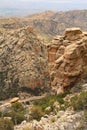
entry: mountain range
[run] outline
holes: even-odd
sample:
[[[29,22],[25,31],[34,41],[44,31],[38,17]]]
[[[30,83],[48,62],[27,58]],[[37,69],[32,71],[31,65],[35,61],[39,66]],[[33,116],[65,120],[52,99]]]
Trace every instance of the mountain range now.
[[[0,18],[0,27],[8,29],[16,29],[22,27],[28,26],[32,26],[36,31],[37,32],[40,34],[47,36],[52,36],[60,34],[62,34],[66,28],[75,27],[79,27],[83,30],[86,31],[87,29],[87,10],[74,10],[72,11],[65,11],[67,12],[59,11],[61,12],[46,11],[44,12],[31,15],[29,15],[25,17],[20,18],[16,17],[5,18],[3,17]]]

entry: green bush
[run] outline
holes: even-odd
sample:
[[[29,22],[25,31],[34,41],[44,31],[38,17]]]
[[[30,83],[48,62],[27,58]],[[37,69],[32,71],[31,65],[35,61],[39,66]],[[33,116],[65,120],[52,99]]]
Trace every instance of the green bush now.
[[[25,117],[23,112],[16,112],[12,110],[13,111],[8,112],[10,113],[5,113],[4,116],[7,117],[11,117],[14,124],[17,125],[15,124],[20,124],[24,119],[25,121]]]
[[[58,101],[60,105],[63,104],[64,104],[64,99],[63,99],[66,95],[68,93],[63,93],[65,94],[53,95],[47,96],[44,98],[34,102],[34,105],[41,107],[41,108],[44,112],[46,108],[50,106],[52,109],[53,107],[53,105],[55,101]]]
[[[84,110],[87,106],[87,92],[85,91],[83,92],[82,92],[78,95],[75,96],[71,98],[70,103],[71,106],[73,106],[74,110]]]
[[[12,122],[13,120],[14,124],[20,124],[23,120],[24,122],[25,118],[24,113],[20,112],[16,112],[12,111],[10,116],[12,117]]]
[[[22,103],[18,102],[12,104],[12,109],[16,112],[24,111],[24,107],[23,107]]]
[[[11,118],[12,116],[12,121],[16,124],[20,124],[24,119],[25,121],[25,118],[24,113],[25,115],[25,110],[22,104],[23,103],[17,102],[15,103],[13,103],[12,106],[12,110],[10,114]]]
[[[7,117],[11,117],[14,124],[20,124],[24,119],[25,121],[25,110],[22,104],[18,102],[17,103],[13,103],[10,111],[6,113],[4,113],[4,116]]]
[[[14,130],[14,126],[12,121],[8,119],[5,119],[1,118],[0,121],[0,130]]]
[[[33,119],[40,120],[41,118],[44,114],[41,108],[42,107],[37,106],[33,106],[31,110],[31,114],[30,114],[32,118]]]

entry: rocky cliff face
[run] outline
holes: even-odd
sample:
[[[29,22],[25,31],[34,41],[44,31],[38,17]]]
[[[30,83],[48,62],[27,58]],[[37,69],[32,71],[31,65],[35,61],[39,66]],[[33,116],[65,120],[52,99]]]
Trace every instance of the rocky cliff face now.
[[[41,90],[43,93],[45,89],[45,92],[49,87],[49,79],[47,67],[47,53],[45,45],[38,39],[36,35],[33,31],[32,29],[27,27],[28,28],[24,28],[13,31],[8,31],[1,29],[0,32],[0,99],[4,99],[8,97],[15,96],[19,93],[17,92],[26,92],[32,93],[35,95],[36,95],[40,94]]]
[[[66,29],[66,30],[63,36],[59,36],[55,37],[53,41],[48,46],[48,57],[50,69],[50,72],[51,86],[54,92],[59,93],[67,90],[71,88],[81,79],[85,76],[86,78],[85,72],[87,72],[87,34],[86,32],[82,32],[79,28],[72,28],[70,29]]]

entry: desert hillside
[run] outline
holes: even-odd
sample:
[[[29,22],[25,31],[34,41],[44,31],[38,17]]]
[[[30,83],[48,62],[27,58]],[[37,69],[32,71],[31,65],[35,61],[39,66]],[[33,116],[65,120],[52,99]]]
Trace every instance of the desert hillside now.
[[[47,62],[48,62],[46,46],[43,43],[36,35],[32,29],[33,28],[28,27],[26,28],[19,29],[14,31],[14,30],[7,31],[2,29],[0,31],[0,88],[0,99],[4,99],[8,97],[15,96],[17,95],[19,91],[28,91],[32,93],[36,93],[36,95],[38,95],[40,90],[41,92],[45,86],[47,90],[49,86],[49,77],[47,67]],[[32,91],[35,90],[34,92]]]
[[[13,29],[26,26],[33,26],[37,31],[38,32],[41,34],[43,34],[49,36],[49,35],[53,36],[58,34],[62,34],[66,28],[73,27],[80,27],[82,30],[87,31],[87,10],[73,10],[75,11],[60,12],[56,12],[48,11],[41,13],[37,13],[39,14],[32,15],[22,18],[6,18],[8,19],[2,18],[0,20],[0,27],[3,27],[7,29]]]

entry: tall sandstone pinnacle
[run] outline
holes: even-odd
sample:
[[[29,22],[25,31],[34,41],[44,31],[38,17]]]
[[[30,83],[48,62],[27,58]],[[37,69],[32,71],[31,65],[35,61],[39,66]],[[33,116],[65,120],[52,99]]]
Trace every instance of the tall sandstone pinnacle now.
[[[14,30],[8,31],[1,29],[0,32],[0,99],[4,99],[8,97],[16,96],[19,92],[25,92],[32,93],[36,95],[37,95],[41,92],[44,92],[44,90],[46,91],[49,87],[49,78],[47,64],[47,51],[46,47],[42,42],[36,35],[32,29],[33,28],[27,27],[25,28]]]
[[[56,36],[52,42],[48,45],[48,54],[49,68],[51,84],[52,90],[57,94],[65,91],[72,88],[79,80],[83,78],[85,72],[86,74],[87,72],[87,32],[83,32],[79,29],[81,28],[69,28],[68,30],[67,28],[63,36]]]

